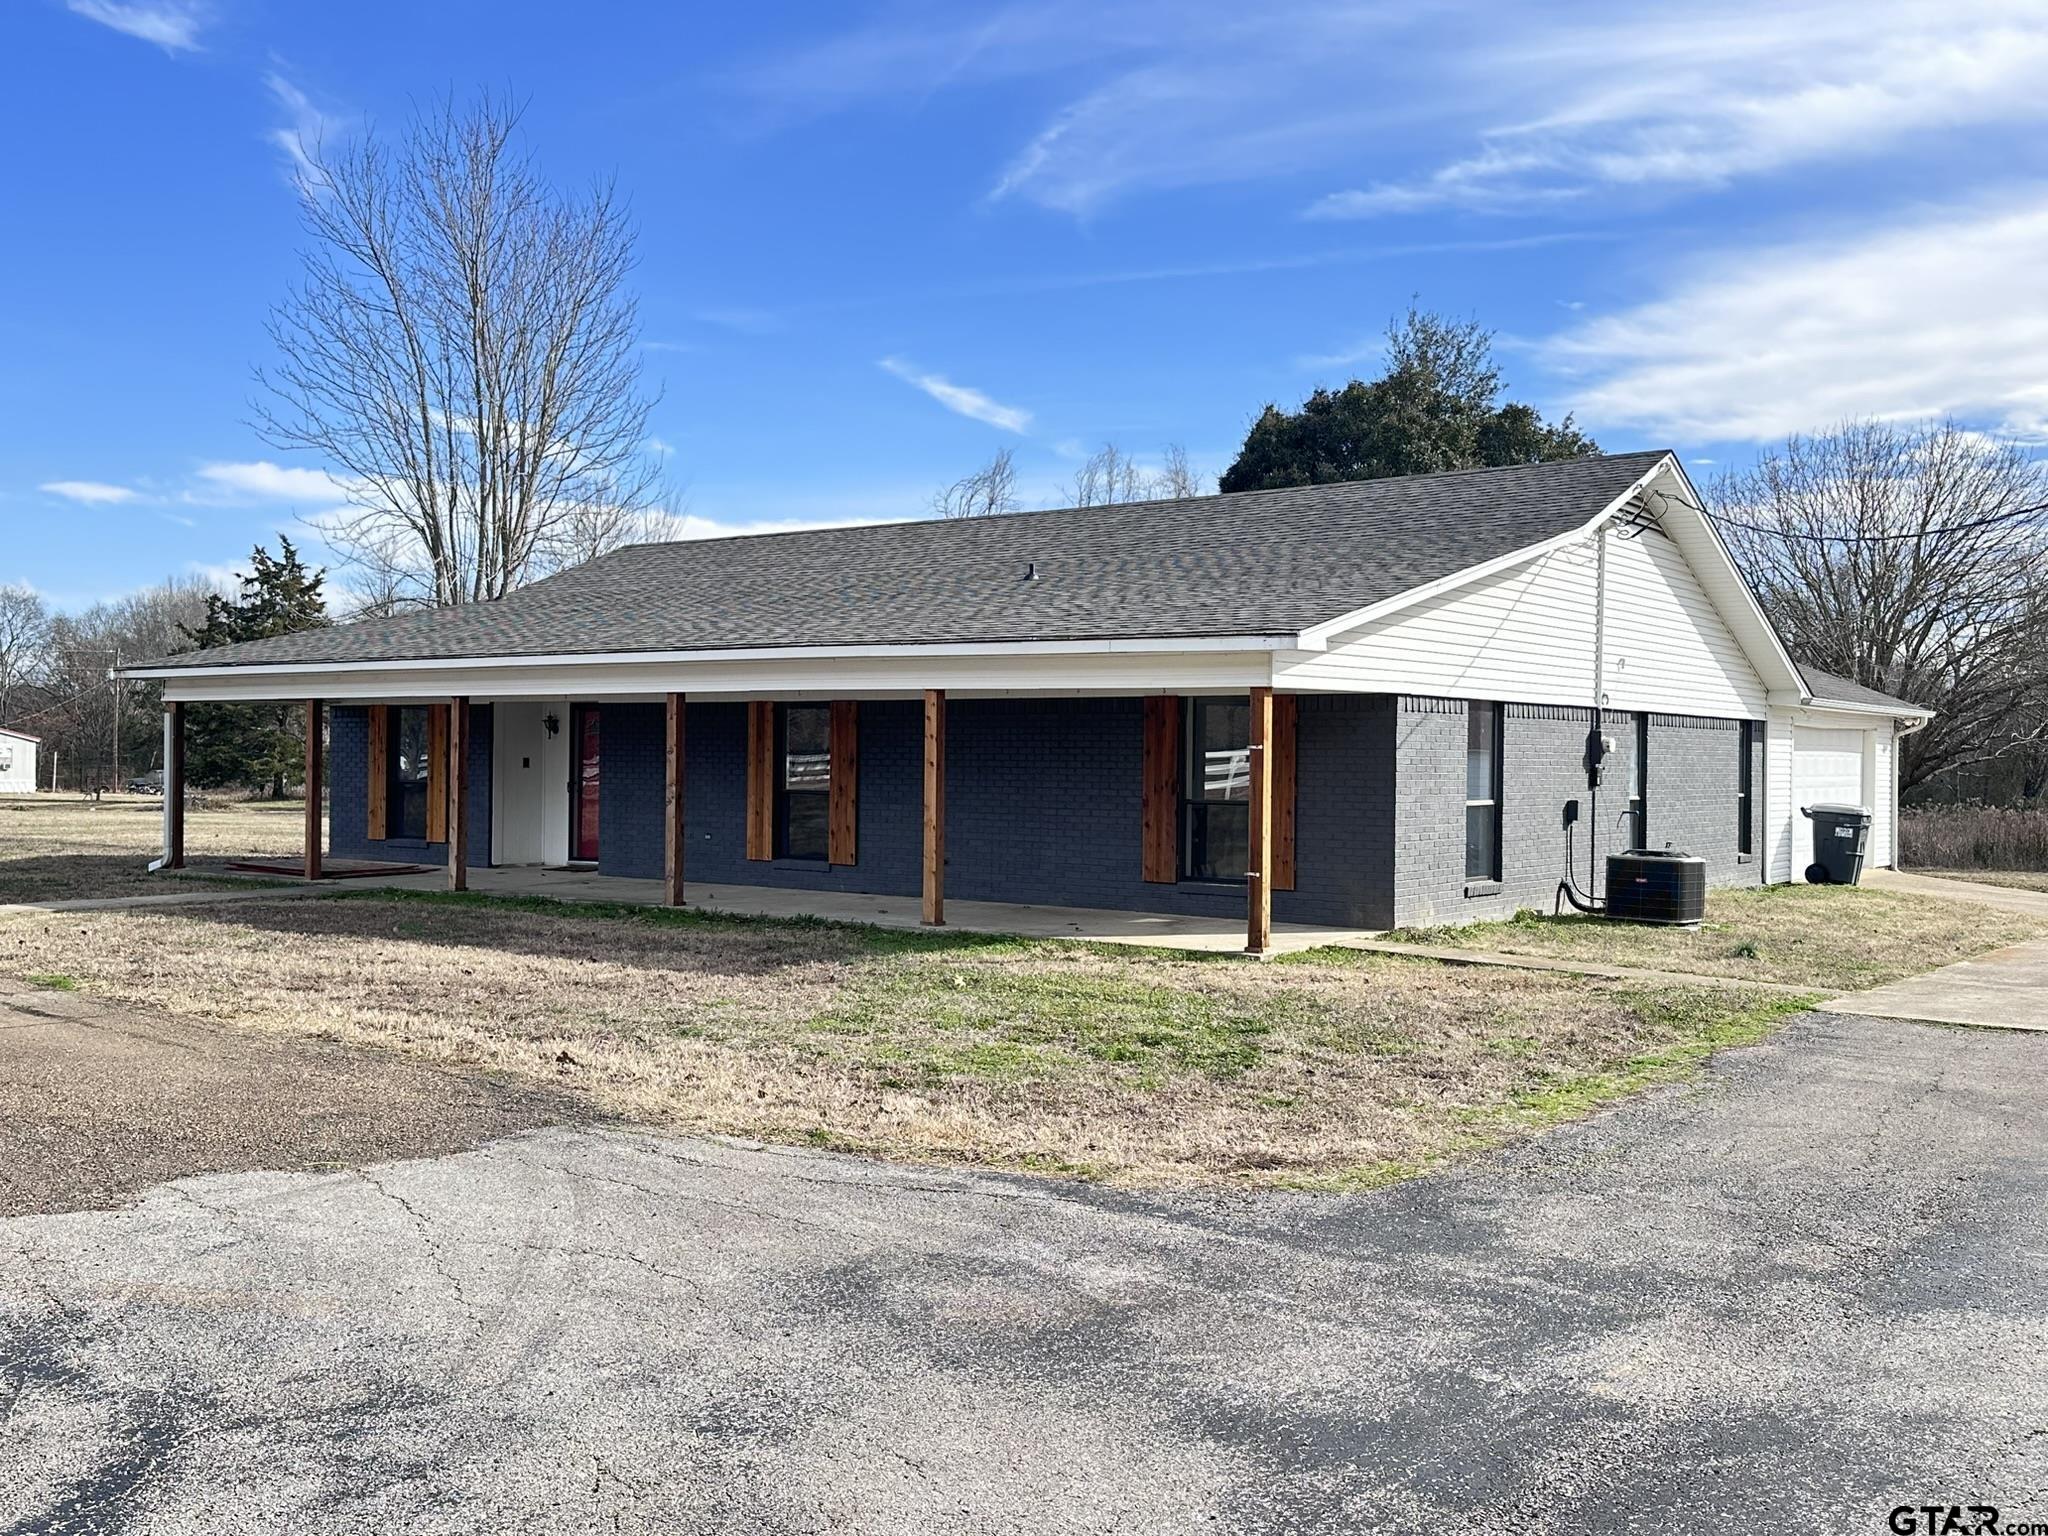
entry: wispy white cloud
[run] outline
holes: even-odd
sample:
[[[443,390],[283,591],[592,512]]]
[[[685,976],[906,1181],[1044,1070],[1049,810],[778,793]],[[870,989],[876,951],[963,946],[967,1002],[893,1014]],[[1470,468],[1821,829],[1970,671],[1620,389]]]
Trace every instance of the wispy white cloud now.
[[[1734,5],[1562,16],[1533,8],[1520,12],[1499,41],[1463,57],[1447,100],[1455,119],[1468,119],[1467,149],[1420,175],[1389,177],[1325,196],[1307,210],[1313,218],[1359,218],[1448,206],[1504,211],[1577,200],[1599,190],[1719,185],[1796,166],[1873,157],[1932,133],[2036,124],[2048,119],[2048,101],[2038,84],[2048,66],[2048,31],[2038,5],[2021,0],[1825,0],[1793,6],[1744,0]]]
[[[759,67],[742,84],[773,111],[793,115],[838,110],[870,101],[918,103],[942,92],[975,90],[997,81],[1046,78],[1058,82],[1058,105],[992,175],[987,194],[1085,215],[1135,191],[1249,179],[1342,161],[1406,111],[1372,83],[1373,62],[1408,25],[1400,8],[1335,0],[1296,0],[1250,8],[1224,0],[1039,0],[970,16],[964,8],[898,7],[883,19]]]
[[[1662,297],[1623,312],[1595,318],[1538,346],[1539,359],[1575,383],[1565,395],[1587,425],[1637,427],[1678,441],[1764,441],[1857,415],[1907,419],[1945,414],[2037,439],[2048,435],[2048,291],[2041,285],[2041,253],[2048,248],[2048,187],[2032,187],[1972,207],[1934,211],[1834,239],[1706,255],[1687,267]]]
[[[129,503],[140,499],[142,493],[128,486],[96,481],[72,480],[61,480],[43,483],[37,488],[48,494],[86,505],[105,505]]]
[[[724,306],[699,309],[694,318],[706,325],[744,335],[755,336],[774,334],[784,329],[786,322],[780,314],[767,309],[743,306]]]
[[[693,514],[665,514],[650,521],[651,542],[686,541],[777,533],[809,531],[834,527],[867,526],[898,519],[859,516],[808,518],[772,518],[748,521],[724,521]]]
[[[167,52],[196,51],[200,48],[199,35],[208,14],[201,5],[174,0],[158,0],[154,3],[123,3],[119,0],[66,0],[69,11],[125,34],[163,47]]]
[[[991,173],[987,194],[1086,216],[1129,196],[1182,187],[1312,175],[1339,183],[1307,207],[1315,218],[1359,218],[1450,206],[1494,210],[1573,205],[1616,189],[1716,185],[1793,166],[1874,157],[1949,129],[2016,130],[2048,120],[2048,35],[2037,0],[1742,0],[1706,7],[1669,0],[1542,0],[1516,7],[1407,7],[1342,0],[1279,0],[1254,8],[1224,0],[1043,0],[978,12],[905,0],[869,23],[747,71],[740,85],[773,116],[812,114],[879,102],[914,111],[930,98],[1028,79],[1050,92],[1052,104]]]
[[[198,487],[187,494],[186,500],[220,499],[331,504],[348,497],[349,483],[322,470],[281,465],[268,461],[206,463],[197,472]]]
[[[322,178],[314,159],[322,144],[343,127],[344,119],[324,111],[301,89],[274,69],[264,77],[264,84],[287,118],[284,123],[267,131],[265,137],[286,156],[293,183],[302,186],[321,185]]]
[[[877,364],[885,371],[922,391],[949,411],[1018,434],[1028,432],[1032,419],[1029,410],[1002,404],[978,389],[956,384],[939,374],[922,371],[899,357],[885,357]]]

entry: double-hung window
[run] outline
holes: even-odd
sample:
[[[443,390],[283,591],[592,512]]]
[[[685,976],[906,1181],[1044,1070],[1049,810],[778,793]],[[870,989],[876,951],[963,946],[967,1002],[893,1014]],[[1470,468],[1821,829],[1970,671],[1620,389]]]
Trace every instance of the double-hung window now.
[[[776,850],[779,857],[823,862],[829,858],[829,804],[831,783],[830,706],[787,704],[777,707],[779,773],[776,797]]]
[[[1468,705],[1465,823],[1465,875],[1468,880],[1496,881],[1502,878],[1501,841],[1503,742],[1503,707],[1497,703],[1475,702]]]
[[[390,743],[388,759],[388,836],[401,839],[426,840],[429,828],[430,741],[429,706],[394,706],[390,712]]]
[[[1189,701],[1183,821],[1183,876],[1194,880],[1243,880],[1248,868],[1250,787],[1250,705],[1246,699],[1196,697]]]
[[[1744,855],[1753,853],[1754,828],[1753,807],[1753,776],[1756,721],[1744,720],[1739,722],[1739,754],[1737,780],[1737,852]]]

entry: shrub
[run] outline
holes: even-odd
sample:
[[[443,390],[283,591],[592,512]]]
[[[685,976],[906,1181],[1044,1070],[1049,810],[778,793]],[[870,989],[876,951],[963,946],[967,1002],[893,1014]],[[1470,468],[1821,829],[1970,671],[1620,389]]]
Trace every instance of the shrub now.
[[[1906,808],[1900,816],[1900,863],[1908,868],[2011,870],[2048,870],[2048,809],[2020,809],[1968,804],[1964,805]]]

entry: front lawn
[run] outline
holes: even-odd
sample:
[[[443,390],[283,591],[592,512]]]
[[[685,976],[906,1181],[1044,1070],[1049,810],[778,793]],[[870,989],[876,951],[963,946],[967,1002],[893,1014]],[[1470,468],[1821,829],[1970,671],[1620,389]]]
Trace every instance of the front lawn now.
[[[163,801],[151,796],[108,796],[95,803],[76,795],[41,794],[23,797],[0,797],[0,903],[155,894],[177,889],[165,875],[148,873],[147,864],[162,852]],[[187,807],[186,846],[188,860],[299,855],[303,849],[304,801],[199,802]],[[180,878],[205,880],[203,873],[188,871]]]
[[[19,918],[0,925],[0,965],[13,974],[224,1024],[372,1044],[440,1061],[495,1068],[577,1091],[604,1111],[669,1127],[935,1161],[1074,1174],[1126,1182],[1364,1188],[1684,1074],[1714,1048],[1756,1040],[1800,1001],[1740,987],[1627,985],[1329,950],[1270,965],[1139,950],[663,912],[365,892],[321,900]]]
[[[2013,943],[2048,935],[2048,920],[1963,902],[1866,887],[1829,887],[1800,885],[1710,891],[1707,922],[1698,930],[1637,925],[1583,916],[1549,917],[1526,912],[1512,920],[1457,927],[1406,930],[1390,936],[1424,943],[1842,990],[1861,990]]]

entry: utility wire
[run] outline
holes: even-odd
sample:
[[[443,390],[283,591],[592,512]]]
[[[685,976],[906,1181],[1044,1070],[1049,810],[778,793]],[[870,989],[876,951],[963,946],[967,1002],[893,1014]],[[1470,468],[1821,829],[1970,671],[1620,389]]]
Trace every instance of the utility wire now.
[[[1829,544],[1872,544],[1913,541],[2004,525],[2048,511],[2048,503],[2041,503],[1988,517],[1961,523],[1941,525],[1917,532],[1884,534],[1819,534],[1794,531],[1746,522],[1701,509],[1714,523],[1775,538]]]

